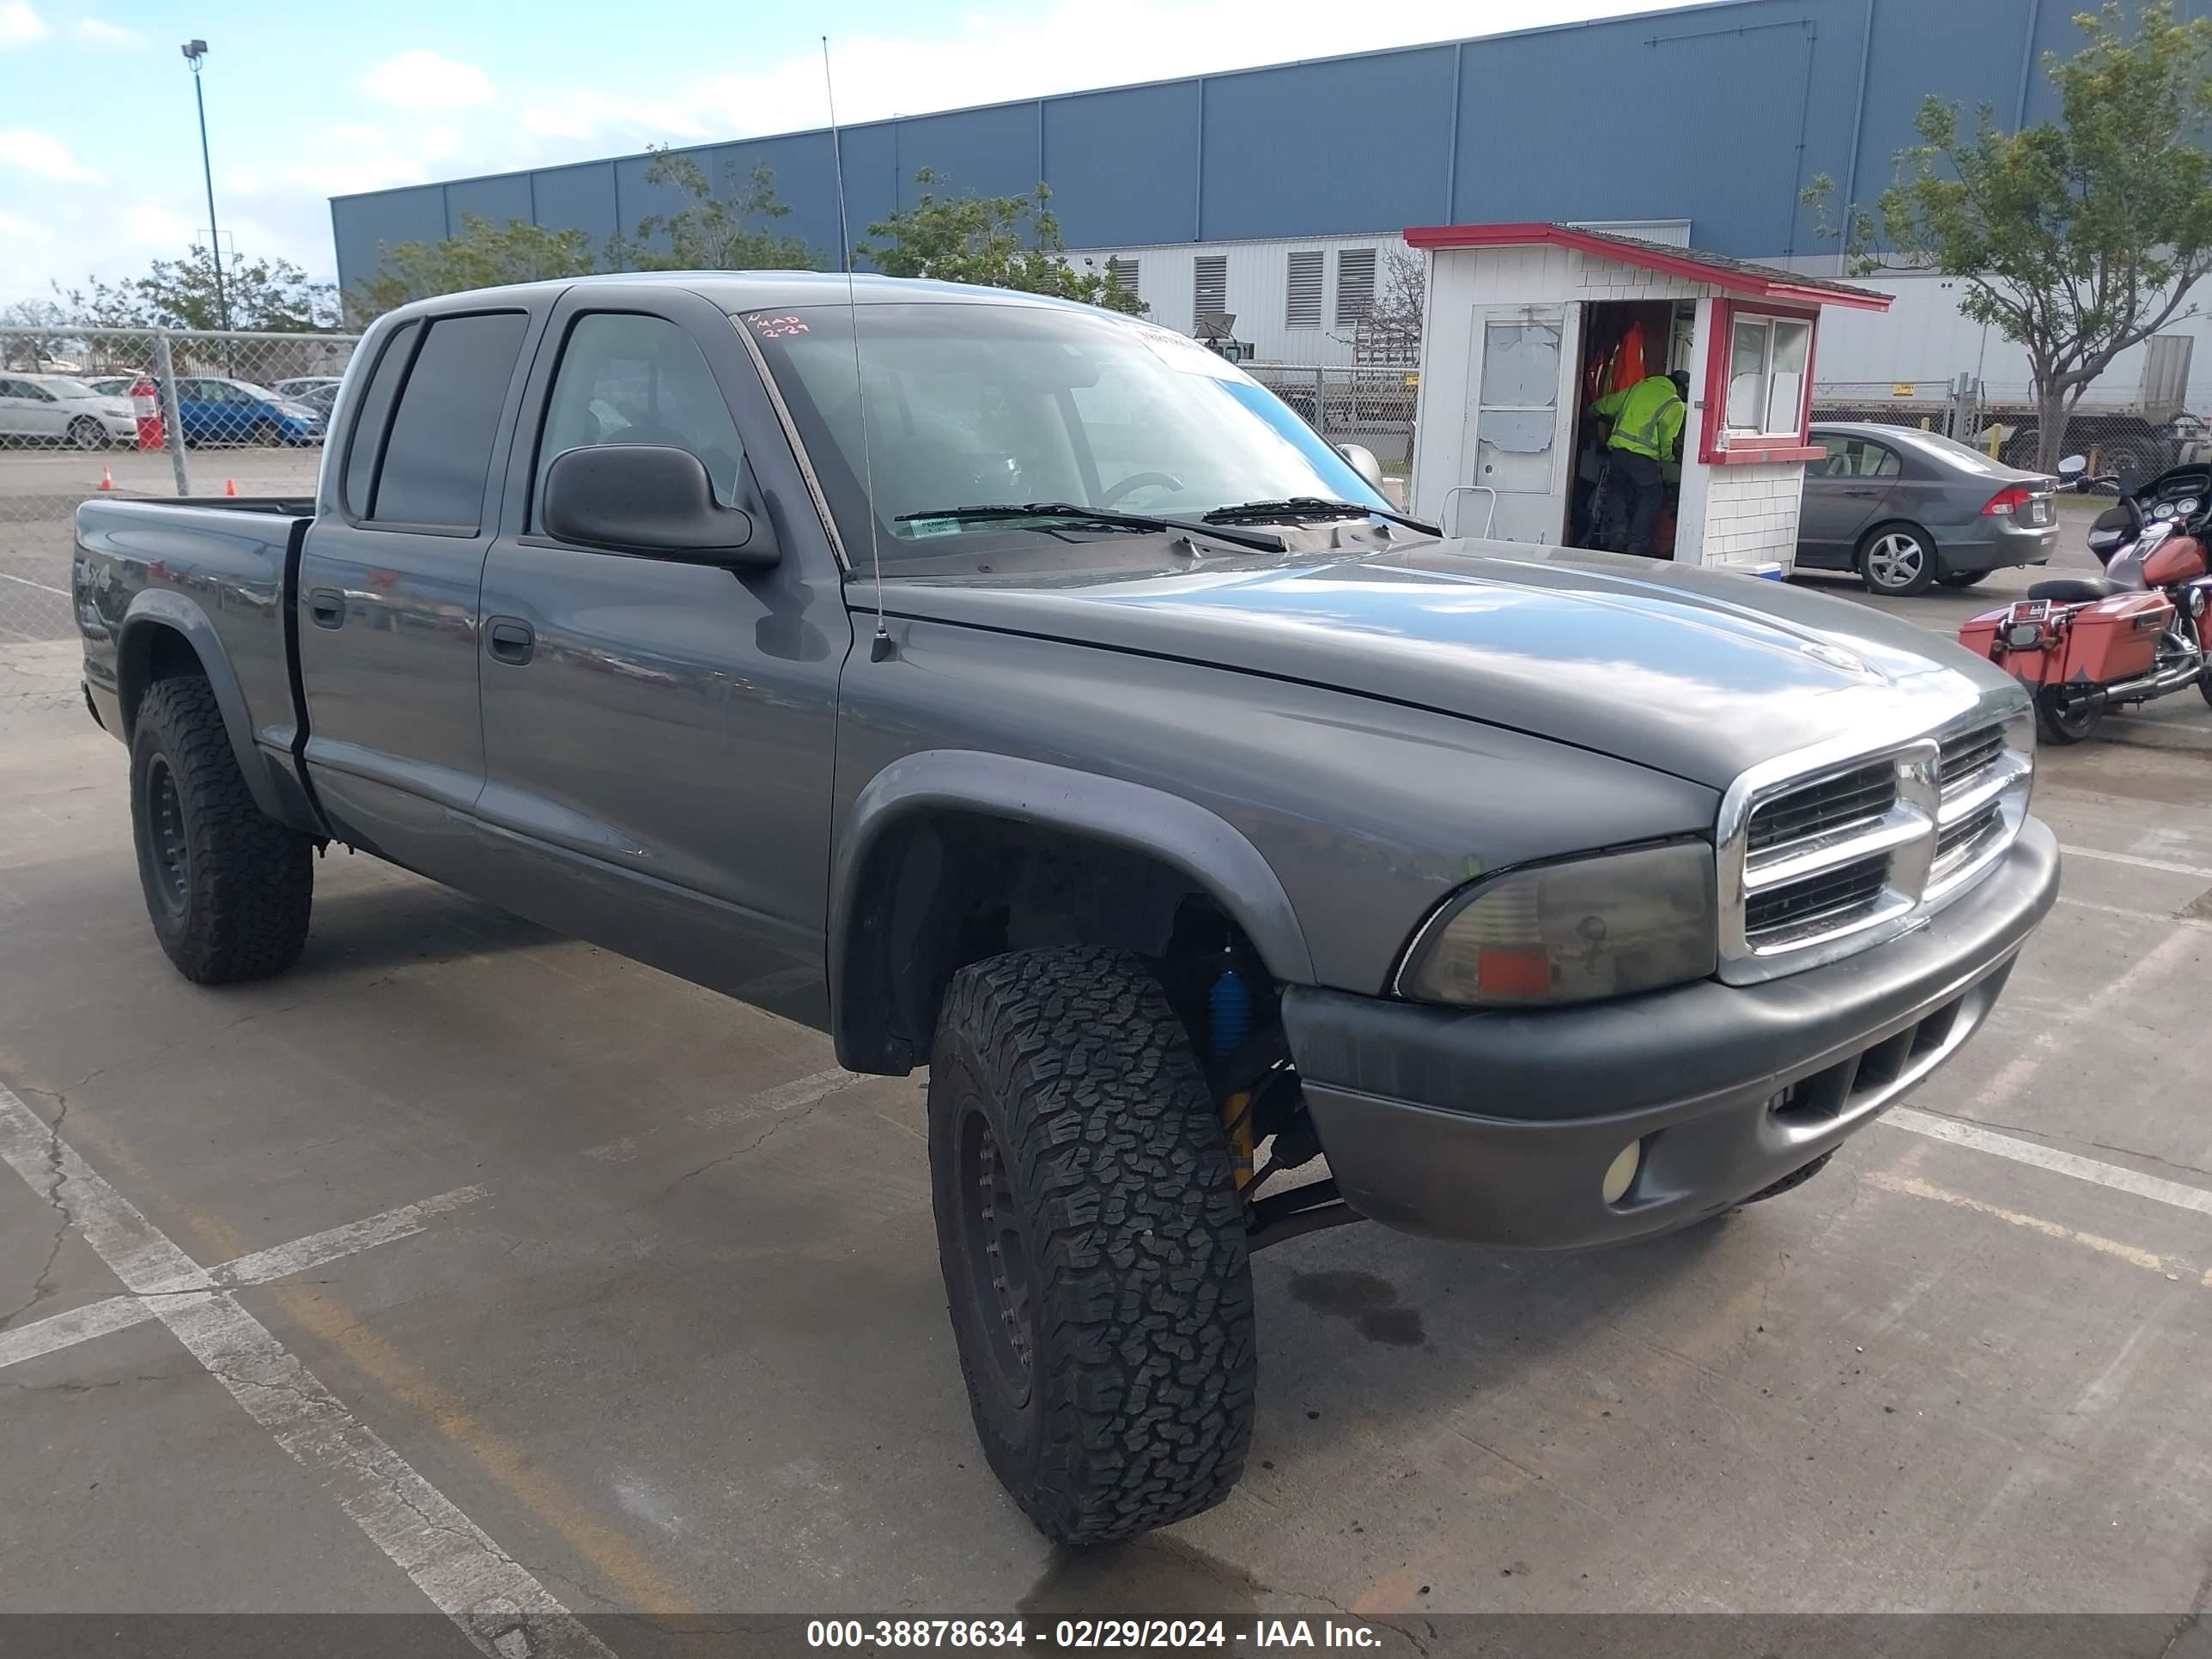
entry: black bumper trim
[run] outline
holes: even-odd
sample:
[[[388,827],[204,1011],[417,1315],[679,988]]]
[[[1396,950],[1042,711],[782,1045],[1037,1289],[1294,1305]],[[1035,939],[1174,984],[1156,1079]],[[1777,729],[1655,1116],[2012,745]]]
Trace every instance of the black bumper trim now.
[[[2059,856],[2051,832],[2034,819],[1984,878],[1916,933],[1826,967],[1744,988],[1707,981],[1620,1002],[1541,1012],[1471,1012],[1302,988],[1285,993],[1283,1019],[1322,1142],[1346,1199],[1368,1216],[1410,1231],[1544,1249],[1592,1243],[1665,1231],[1729,1206],[1808,1163],[1877,1115],[1960,1046],[1993,1004],[2020,947],[2057,897]],[[1598,1180],[1613,1157],[1632,1140],[1645,1139],[1644,1171],[1620,1204],[1603,1204]],[[1795,1085],[1804,1085],[1778,1110],[1769,1104]]]

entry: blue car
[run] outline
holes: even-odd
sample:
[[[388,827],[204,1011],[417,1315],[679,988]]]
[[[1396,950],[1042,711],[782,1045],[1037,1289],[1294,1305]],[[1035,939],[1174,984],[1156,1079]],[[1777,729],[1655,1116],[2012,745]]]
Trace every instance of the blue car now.
[[[325,434],[325,416],[312,406],[246,381],[207,377],[186,377],[177,381],[179,414],[187,444],[228,442],[303,446],[320,444]]]

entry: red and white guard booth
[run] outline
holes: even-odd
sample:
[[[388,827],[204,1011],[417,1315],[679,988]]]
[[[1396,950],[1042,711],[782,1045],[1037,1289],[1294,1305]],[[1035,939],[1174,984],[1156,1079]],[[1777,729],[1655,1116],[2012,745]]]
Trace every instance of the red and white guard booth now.
[[[1599,459],[1596,428],[1586,411],[1600,395],[1647,374],[1686,370],[1691,386],[1680,467],[1668,466],[1668,502],[1652,550],[1680,562],[1783,575],[1792,566],[1805,464],[1825,455],[1808,433],[1820,308],[1830,305],[1887,310],[1891,296],[1855,286],[1562,223],[1522,223],[1410,228],[1405,240],[1430,254],[1409,507],[1456,534],[1550,544],[1587,544],[1589,498]]]

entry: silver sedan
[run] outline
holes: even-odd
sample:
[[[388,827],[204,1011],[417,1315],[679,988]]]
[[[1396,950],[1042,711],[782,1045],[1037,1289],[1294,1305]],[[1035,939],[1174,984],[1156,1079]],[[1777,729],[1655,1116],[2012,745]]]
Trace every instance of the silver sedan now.
[[[56,374],[0,374],[0,439],[93,449],[136,439],[135,410],[129,398],[102,394],[82,381]]]

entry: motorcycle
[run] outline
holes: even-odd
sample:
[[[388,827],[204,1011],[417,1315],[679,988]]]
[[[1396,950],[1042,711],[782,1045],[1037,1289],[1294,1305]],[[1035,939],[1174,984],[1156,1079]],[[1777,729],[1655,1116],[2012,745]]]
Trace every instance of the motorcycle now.
[[[2039,734],[2048,743],[2069,745],[2091,735],[2109,708],[2149,701],[2195,687],[2212,705],[2212,465],[2194,463],[2169,469],[2136,488],[2119,487],[2119,503],[2094,521],[2087,542],[2106,572],[2101,576],[2051,578],[2032,585],[2027,599],[1973,617],[1960,629],[1959,642],[2004,668],[2032,692]],[[2078,456],[2062,462],[2062,476],[2078,476],[2083,464]]]

